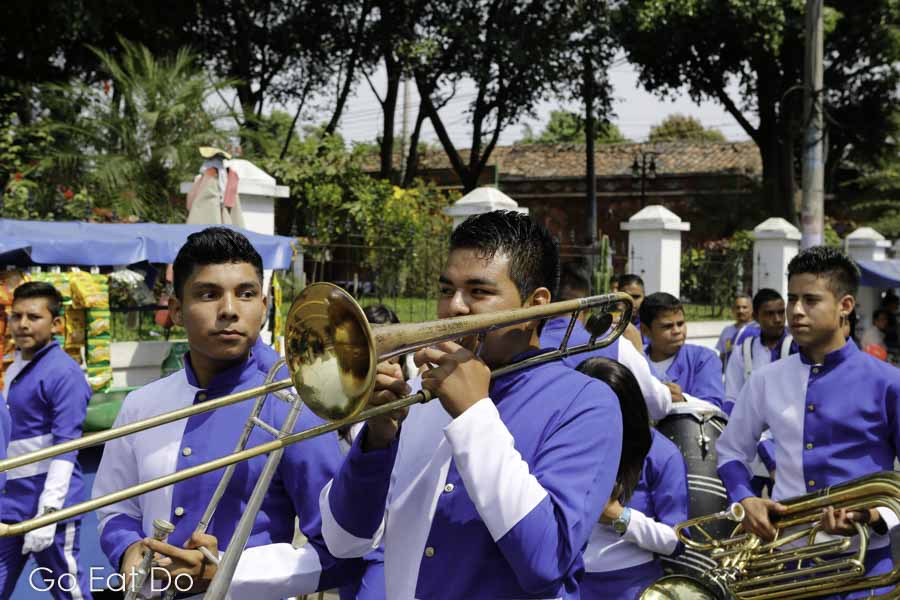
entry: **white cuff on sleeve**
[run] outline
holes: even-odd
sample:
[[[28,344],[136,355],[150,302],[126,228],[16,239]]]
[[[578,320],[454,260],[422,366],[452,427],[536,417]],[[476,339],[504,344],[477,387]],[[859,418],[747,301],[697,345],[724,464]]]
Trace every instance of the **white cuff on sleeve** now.
[[[315,592],[318,586],[321,572],[321,566],[317,551],[308,545],[298,548],[286,543],[278,543],[249,548],[245,549],[241,556],[228,592],[228,598],[282,598],[308,594]]]
[[[639,511],[632,509],[628,527],[622,538],[637,545],[642,548],[661,555],[669,555],[675,550],[678,542],[674,529],[670,526],[650,518]]]
[[[514,439],[501,419],[496,407],[490,398],[485,398],[476,403],[455,419],[443,430],[452,450],[455,463],[469,495],[495,541],[499,540],[546,497],[547,492],[530,472],[529,467],[514,446]]]
[[[74,463],[66,460],[52,460],[49,465],[49,468],[42,493],[39,500],[39,512],[43,512],[43,509],[48,507],[56,509],[62,508],[67,495],[71,478],[74,468]]]

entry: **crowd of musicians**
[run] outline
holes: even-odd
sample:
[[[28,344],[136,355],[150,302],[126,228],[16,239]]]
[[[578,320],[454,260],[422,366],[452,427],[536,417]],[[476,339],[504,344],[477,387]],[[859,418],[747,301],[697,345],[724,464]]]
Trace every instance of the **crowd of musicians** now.
[[[817,247],[802,251],[788,264],[788,298],[768,288],[735,300],[736,323],[723,333],[718,351],[686,343],[685,311],[677,298],[665,293],[646,294],[636,275],[618,279],[618,289],[634,298],[633,327],[607,347],[495,376],[490,371],[559,347],[569,328],[568,318],[529,322],[489,332],[475,356],[469,339],[437,344],[404,359],[380,363],[370,405],[377,406],[424,388],[437,400],[370,419],[364,424],[287,447],[231,583],[230,598],[264,600],[338,588],[342,599],[633,599],[664,573],[660,557],[677,557],[684,549],[672,527],[689,515],[688,471],[679,446],[651,426],[686,406],[721,414],[728,422],[716,443],[718,475],[730,499],[746,508],[745,528],[767,540],[774,536],[773,517],[787,510],[780,501],[875,472],[893,470],[900,446],[900,370],[859,350],[847,331],[860,278],[856,265],[837,249]],[[260,256],[239,232],[211,227],[190,236],[174,261],[173,321],[185,329],[190,347],[182,370],[131,393],[123,402],[115,427],[258,386],[279,357],[258,339],[268,313]],[[253,405],[248,401],[107,442],[92,491],[85,488],[76,455],[63,455],[0,474],[0,521],[13,524],[231,453]],[[100,544],[111,565],[129,579],[147,550],[155,551],[157,569],[188,577],[193,587],[176,598],[203,592],[218,568],[198,548],[225,553],[265,461],[264,455],[239,464],[210,523],[199,523],[222,474],[217,471],[99,509]],[[439,276],[438,318],[494,312],[590,295],[589,278],[571,264],[561,269],[557,242],[542,225],[519,213],[498,211],[468,218],[451,235],[448,258]],[[52,339],[60,320],[60,294],[47,283],[29,282],[16,288],[9,325],[18,353],[5,375],[0,420],[0,455],[16,456],[80,437],[90,391],[79,368]],[[9,598],[30,555],[46,580],[67,583],[50,588],[53,598],[91,599],[87,566],[79,559],[80,517],[0,540],[0,598]],[[860,522],[872,532],[865,569],[872,574],[892,569],[889,530],[898,522],[894,513],[874,506],[869,509],[823,511],[822,529],[831,535],[854,535]],[[276,427],[287,418],[287,405],[269,397],[260,417]],[[155,519],[168,519],[175,527],[166,542],[150,539]],[[567,335],[570,347],[592,339],[581,319]],[[294,427],[299,432],[324,422],[306,409]],[[375,307],[365,313],[375,322],[397,321],[390,311]],[[268,441],[257,429],[247,446]],[[294,545],[297,526],[308,541]]]

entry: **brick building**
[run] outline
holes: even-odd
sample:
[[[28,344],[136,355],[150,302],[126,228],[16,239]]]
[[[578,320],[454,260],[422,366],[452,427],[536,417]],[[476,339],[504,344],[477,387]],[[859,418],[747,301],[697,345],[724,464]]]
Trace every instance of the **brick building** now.
[[[693,225],[685,237],[687,244],[730,236],[736,229],[751,228],[762,220],[757,200],[762,170],[759,152],[753,142],[673,142],[663,143],[597,145],[595,159],[599,227],[613,242],[616,254],[622,256],[627,250],[627,237],[618,226],[641,208],[641,181],[632,174],[633,162],[643,153],[654,153],[655,177],[645,179],[645,204],[662,204]],[[564,245],[581,246],[588,240],[588,208],[586,200],[585,153],[583,144],[521,144],[495,148],[482,179],[483,184],[495,185],[548,225]],[[460,184],[443,151],[437,149],[420,156],[418,175],[447,188],[459,188]]]

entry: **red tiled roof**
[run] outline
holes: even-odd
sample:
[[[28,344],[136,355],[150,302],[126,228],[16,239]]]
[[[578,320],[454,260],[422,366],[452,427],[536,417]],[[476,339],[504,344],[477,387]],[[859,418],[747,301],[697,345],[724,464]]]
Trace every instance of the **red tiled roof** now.
[[[595,168],[598,177],[630,176],[635,157],[641,152],[656,152],[656,174],[737,174],[753,177],[759,177],[762,171],[761,158],[754,142],[667,142],[642,144],[630,143],[596,145]],[[518,144],[510,146],[497,146],[487,164],[496,165],[502,177],[552,178],[557,177],[583,177],[585,173],[584,144]],[[442,149],[434,149],[419,157],[419,169],[449,169],[451,164]],[[463,149],[460,153],[464,163],[468,158],[468,151]]]

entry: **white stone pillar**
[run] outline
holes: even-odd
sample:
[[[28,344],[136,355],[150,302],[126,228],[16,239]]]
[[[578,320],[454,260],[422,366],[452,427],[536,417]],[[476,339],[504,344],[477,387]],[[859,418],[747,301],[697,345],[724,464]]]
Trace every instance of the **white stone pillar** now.
[[[451,206],[443,210],[444,214],[452,217],[454,229],[470,216],[478,214],[482,214],[496,210],[509,210],[528,214],[528,208],[519,207],[518,203],[498,189],[491,187],[479,187],[458,200]]]
[[[869,227],[863,227],[855,230],[847,236],[846,241],[849,256],[855,260],[876,261],[882,261],[887,259],[887,250],[890,246],[890,242],[885,237],[875,230]],[[881,297],[881,289],[861,285],[856,297],[856,310],[858,321],[857,331],[861,332],[872,325],[872,313],[879,306]]]
[[[761,288],[769,288],[779,292],[786,300],[787,294],[787,267],[789,262],[798,252],[801,233],[797,228],[783,218],[774,217],[766,220],[754,228],[752,290],[754,295]]]
[[[683,231],[690,231],[690,223],[682,221],[680,217],[661,205],[650,205],[641,210],[624,223],[619,224],[621,229],[629,232],[628,266],[627,272],[639,275],[645,282],[645,293],[666,292],[680,298],[681,237]]]

